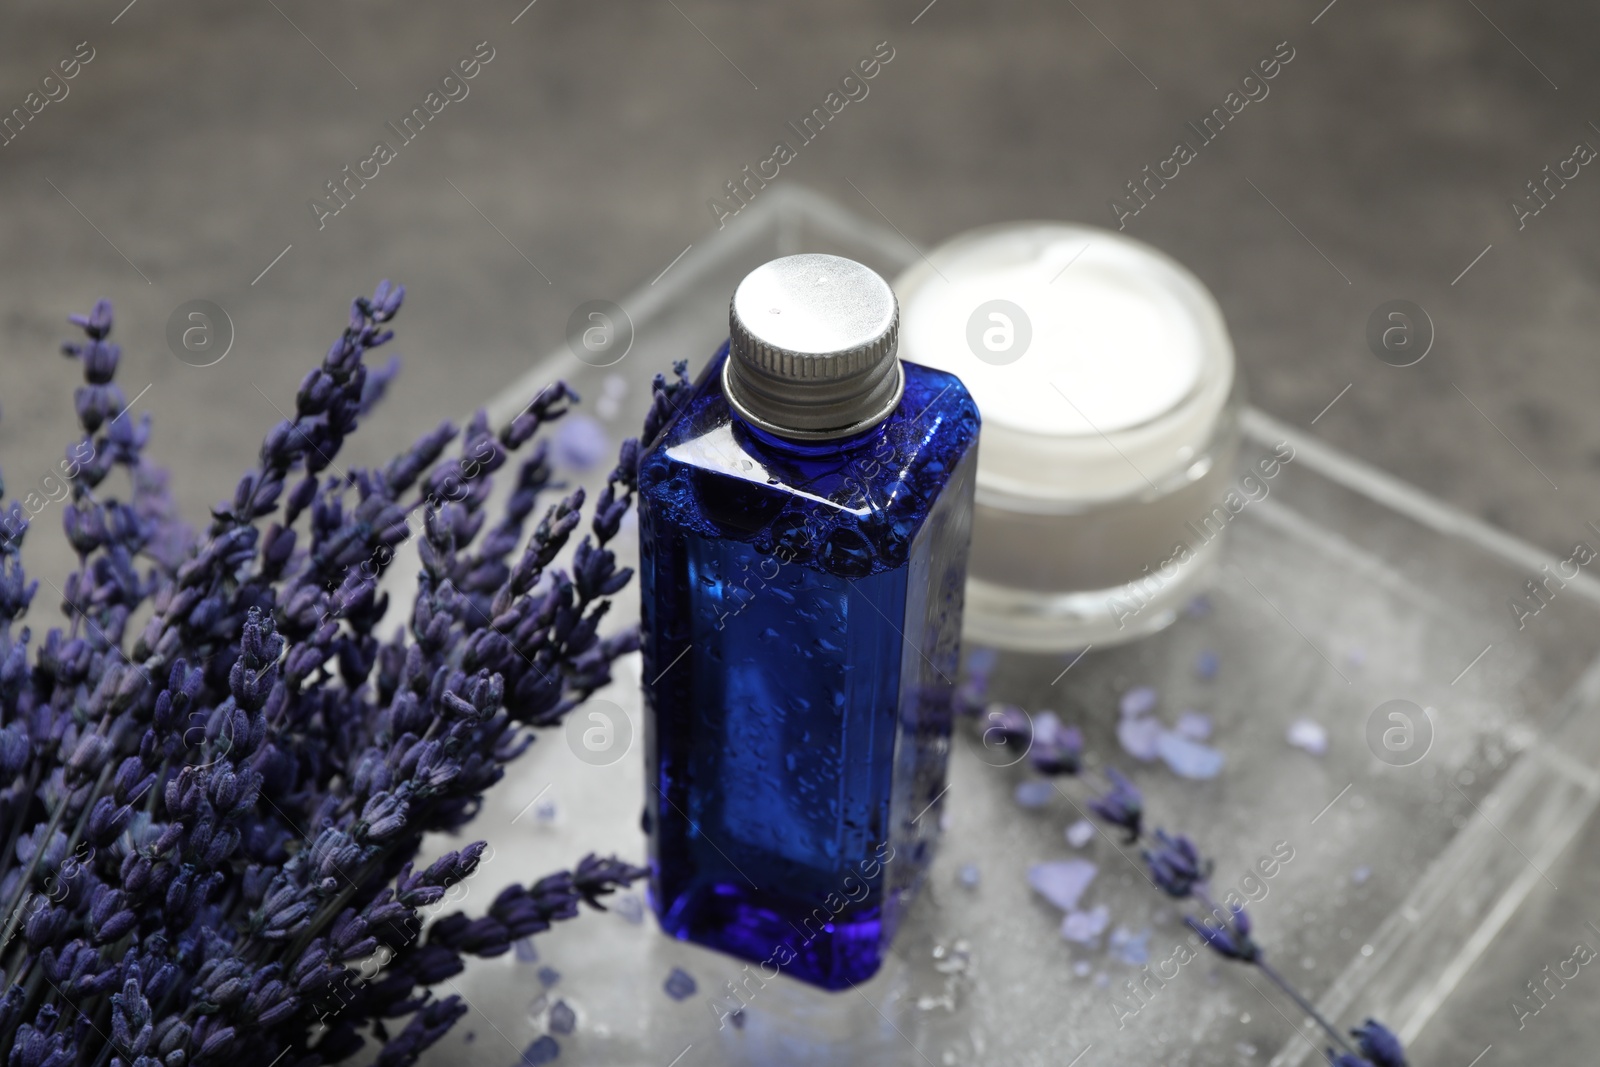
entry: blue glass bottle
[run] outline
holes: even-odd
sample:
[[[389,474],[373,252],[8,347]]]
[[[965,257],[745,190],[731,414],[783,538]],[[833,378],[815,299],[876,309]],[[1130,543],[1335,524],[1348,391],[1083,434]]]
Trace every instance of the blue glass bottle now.
[[[770,262],[740,283],[730,311],[731,335],[641,463],[639,498],[651,897],[666,932],[708,946],[828,989],[846,988],[875,974],[928,864],[938,832],[949,744],[979,426],[978,411],[957,377],[896,359],[897,309],[890,286],[868,268],[838,257],[805,255]]]

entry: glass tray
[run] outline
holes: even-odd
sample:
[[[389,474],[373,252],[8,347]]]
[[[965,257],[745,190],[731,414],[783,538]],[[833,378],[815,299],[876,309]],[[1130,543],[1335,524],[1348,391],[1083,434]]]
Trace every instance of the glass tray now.
[[[1312,436],[1250,410],[1241,465],[1288,441],[1295,459],[1234,521],[1208,611],[1137,644],[1070,657],[1001,657],[995,694],[1083,725],[1093,762],[1127,770],[1146,794],[1152,823],[1191,834],[1217,862],[1214,890],[1247,889],[1267,955],[1341,1025],[1375,1013],[1412,1042],[1591,813],[1600,794],[1600,717],[1593,713],[1600,686],[1600,583],[1580,572],[1519,630],[1509,602],[1558,561],[1321,444]],[[638,890],[608,913],[587,913],[533,939],[537,961],[521,953],[476,963],[437,991],[461,993],[473,1010],[425,1059],[431,1064],[514,1064],[549,1027],[557,1000],[577,1014],[572,1034],[557,1034],[561,1063],[682,1067],[718,1064],[1291,1065],[1321,1061],[1322,1037],[1253,971],[1204,953],[1134,1001],[1124,985],[1145,972],[1105,951],[1070,944],[1057,935],[1061,914],[1028,889],[1029,865],[1082,856],[1100,865],[1083,905],[1109,904],[1113,925],[1143,936],[1153,966],[1189,940],[1176,908],[1150,886],[1135,857],[1102,835],[1080,851],[1063,840],[1088,783],[1071,781],[1040,810],[1019,807],[1012,791],[1030,773],[982,746],[971,722],[957,726],[942,850],[882,972],[854,990],[831,995],[660,935]],[[489,405],[497,420],[511,416],[548,380],[567,379],[617,439],[639,426],[651,376],[683,358],[697,371],[725,334],[728,297],[746,271],[776,255],[818,250],[853,256],[892,277],[921,254],[903,236],[791,184],[768,189],[723,232],[697,243],[649,284],[620,300],[635,335],[624,358],[599,368],[562,349]],[[585,715],[543,736],[491,795],[473,830],[497,850],[464,887],[466,910],[478,914],[501,886],[569,866],[590,850],[643,860],[638,657],[633,656],[603,696],[618,722],[613,762],[579,759]],[[1157,686],[1167,722],[1183,707],[1209,713],[1228,766],[1211,782],[1183,781],[1159,764],[1135,764],[1114,741],[1118,694],[1136,683]],[[1375,708],[1393,699],[1428,709],[1410,750],[1381,761],[1367,739]],[[1287,745],[1284,730],[1300,717],[1328,728],[1330,749],[1321,759]],[[1274,847],[1294,854],[1270,879],[1245,880]],[[697,992],[679,1001],[663,990],[674,967],[692,976]],[[1201,649],[1221,658],[1214,681],[1195,677]],[[638,614],[631,585],[612,612],[620,622]],[[734,1006],[729,981],[747,1005],[737,1027],[722,1017]],[[980,873],[975,889],[958,878],[967,863]]]

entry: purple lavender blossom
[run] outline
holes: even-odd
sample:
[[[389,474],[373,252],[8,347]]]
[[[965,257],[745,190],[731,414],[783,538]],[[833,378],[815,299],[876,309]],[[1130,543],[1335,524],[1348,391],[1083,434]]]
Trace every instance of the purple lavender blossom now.
[[[1159,828],[1156,832],[1157,847],[1143,851],[1152,879],[1158,887],[1172,897],[1182,899],[1190,896],[1196,884],[1206,879],[1210,870],[1210,862],[1202,860],[1194,843],[1184,835],[1170,835]]]
[[[382,468],[341,470],[340,449],[381,398],[398,364],[371,371],[365,359],[388,340],[405,291],[386,282],[353,303],[343,333],[301,383],[289,416],[266,433],[258,458],[198,538],[178,521],[165,476],[145,458],[152,420],[132,414],[115,378],[120,358],[108,302],[75,319],[85,338],[63,347],[84,373],[73,402],[83,436],[66,450],[61,526],[78,564],[56,591],[66,624],[46,629],[30,613],[37,588],[19,563],[31,509],[0,502],[0,783],[0,962],[11,983],[0,990],[0,1042],[13,1066],[186,1063],[341,1062],[373,1043],[379,1067],[409,1067],[468,1010],[462,1001],[426,991],[461,971],[465,955],[494,956],[643,876],[639,867],[593,856],[531,885],[505,888],[482,915],[423,913],[475,872],[486,846],[474,843],[416,869],[424,834],[462,830],[512,759],[609,679],[612,662],[638,645],[634,632],[599,633],[610,599],[631,577],[609,550],[633,501],[638,442],[627,441],[585,521],[581,491],[556,500],[543,432],[577,399],[562,383],[548,387],[498,432],[482,412],[461,429],[443,423]],[[376,634],[389,604],[379,585],[402,542],[415,539],[421,560],[420,590],[391,639]],[[512,490],[503,510],[490,514],[492,475],[511,464]],[[352,965],[386,957],[376,974]]]
[[[1104,821],[1127,831],[1129,843],[1137,840],[1141,832],[1143,815],[1143,799],[1140,793],[1125,776],[1113,768],[1108,768],[1107,773],[1112,787],[1103,795],[1088,802],[1091,811]]]
[[[1260,949],[1250,937],[1252,924],[1245,910],[1240,905],[1233,905],[1230,918],[1225,921],[1220,919],[1215,924],[1189,916],[1185,916],[1185,923],[1200,936],[1206,945],[1224,957],[1245,962],[1256,962],[1261,957]]]

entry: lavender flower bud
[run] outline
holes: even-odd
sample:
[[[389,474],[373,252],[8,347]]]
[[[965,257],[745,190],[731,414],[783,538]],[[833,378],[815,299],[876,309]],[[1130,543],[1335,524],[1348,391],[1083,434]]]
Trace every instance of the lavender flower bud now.
[[[1143,855],[1150,869],[1151,878],[1158,887],[1175,898],[1185,898],[1192,894],[1194,886],[1209,876],[1210,862],[1202,862],[1195,844],[1185,835],[1170,836],[1163,830],[1157,830],[1158,848],[1144,850]]]
[[[1107,768],[1107,774],[1112,783],[1112,788],[1104,795],[1091,801],[1089,807],[1100,818],[1127,831],[1129,842],[1136,841],[1141,831],[1143,811],[1142,795],[1127,778],[1113,768]]]
[[[1368,1018],[1362,1026],[1351,1031],[1352,1036],[1356,1037],[1361,1053],[1371,1061],[1372,1067],[1408,1067],[1403,1048],[1398,1038],[1390,1031],[1376,1020]]]
[[[92,846],[98,848],[110,844],[126,828],[133,814],[131,807],[125,804],[119,804],[111,797],[102,797],[97,800],[90,813],[85,830],[84,839]]]
[[[1224,957],[1244,962],[1253,963],[1261,958],[1261,949],[1250,939],[1251,923],[1242,906],[1233,904],[1231,922],[1219,922],[1214,927],[1211,923],[1201,921],[1192,916],[1185,916],[1185,923],[1205,941],[1208,946]]]
[[[53,943],[65,929],[71,917],[65,908],[48,905],[31,908],[24,923],[25,938],[30,950],[36,952]],[[40,901],[44,898],[33,898]]]

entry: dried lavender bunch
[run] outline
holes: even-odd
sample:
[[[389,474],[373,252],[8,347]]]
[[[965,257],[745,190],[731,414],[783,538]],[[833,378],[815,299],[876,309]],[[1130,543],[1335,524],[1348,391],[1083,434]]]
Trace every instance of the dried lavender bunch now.
[[[1221,906],[1212,899],[1207,885],[1214,865],[1187,835],[1147,829],[1144,797],[1129,779],[1114,768],[1106,768],[1107,788],[1080,804],[1106,825],[1121,831],[1124,845],[1140,845],[1147,876],[1154,886],[1174,899],[1193,899],[1202,909],[1199,914],[1184,915],[1185,924],[1213,951],[1227,959],[1254,967],[1318,1024],[1335,1044],[1325,1054],[1332,1067],[1408,1067],[1402,1044],[1392,1032],[1372,1018],[1346,1035],[1327,1019],[1265,957],[1265,952],[1253,937],[1253,923],[1242,905]],[[1058,725],[1053,716],[1034,719],[1016,705],[983,703],[986,679],[980,676],[969,680],[960,691],[959,710],[987,722],[984,743],[1013,746],[1022,752],[1036,771],[1050,777],[1078,776],[1082,766],[1083,738],[1075,728]]]
[[[0,1043],[10,1067],[322,1064],[344,1060],[375,1039],[383,1067],[409,1065],[468,1009],[457,996],[436,998],[429,988],[463,970],[465,956],[495,956],[643,875],[627,862],[591,856],[530,886],[509,886],[478,916],[438,913],[481,865],[487,845],[478,841],[415,869],[424,833],[461,831],[540,726],[551,726],[609,680],[612,662],[637,647],[637,633],[599,634],[611,597],[632,577],[608,548],[634,498],[638,442],[628,441],[585,523],[581,489],[550,504],[530,535],[523,532],[541,497],[557,489],[538,431],[564,414],[576,395],[555,383],[498,432],[481,411],[462,431],[445,422],[380,469],[341,471],[335,459],[396,370],[368,371],[366,356],[387,342],[405,291],[386,282],[352,304],[347,328],[298,388],[294,414],[267,433],[257,460],[199,538],[178,522],[162,476],[144,457],[151,419],[128,416],[108,302],[73,320],[85,338],[64,347],[85,374],[74,400],[83,435],[60,468],[71,489],[60,516],[78,566],[58,591],[68,622],[35,641],[28,614],[39,583],[27,579],[18,553],[31,520],[45,505],[34,493],[0,511],[0,821]],[[400,544],[420,533],[421,585],[404,624],[385,640],[376,633],[389,603],[378,587]],[[521,452],[508,502],[490,516],[492,476]],[[126,503],[110,494],[116,467],[129,478]],[[131,641],[129,619],[147,611],[149,620]]]

